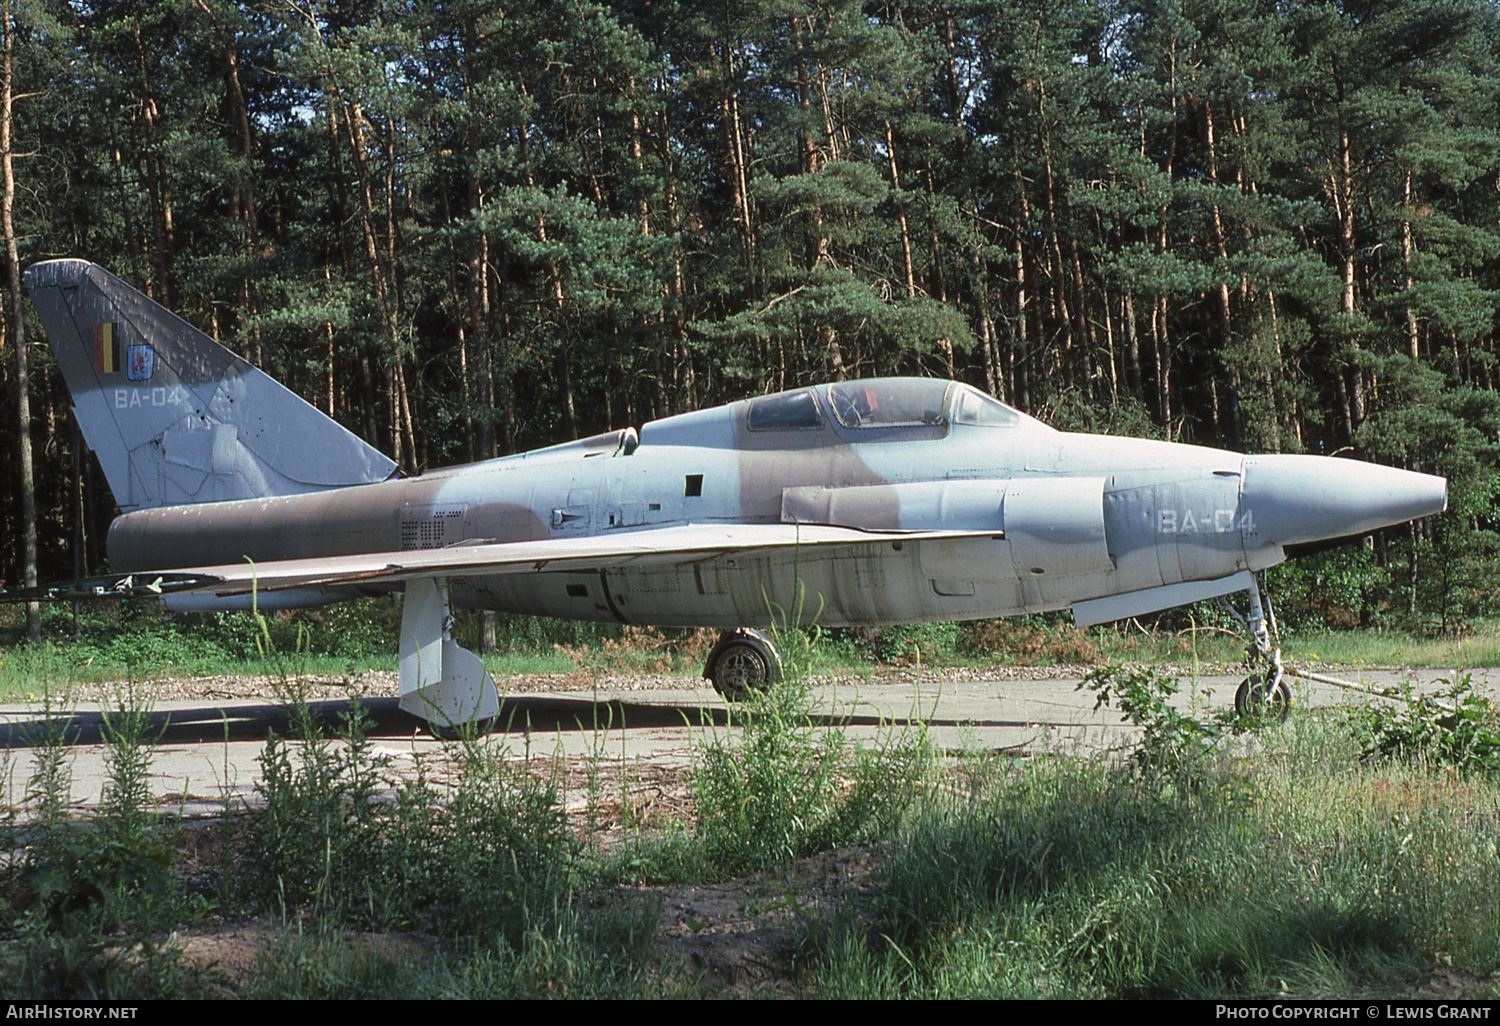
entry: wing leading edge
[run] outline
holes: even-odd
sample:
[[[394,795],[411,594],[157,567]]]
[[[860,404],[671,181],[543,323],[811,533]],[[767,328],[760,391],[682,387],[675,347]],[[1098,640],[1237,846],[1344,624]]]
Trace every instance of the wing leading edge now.
[[[392,551],[353,555],[142,571],[39,588],[0,591],[0,601],[15,602],[173,594],[212,594],[228,596],[296,588],[322,588],[461,576],[593,571],[624,567],[694,563],[733,553],[771,553],[835,547],[861,547],[910,542],[971,538],[1003,538],[1000,531],[868,531],[855,528],[789,523],[758,524],[694,524],[631,531],[607,536],[549,539],[525,542],[465,544],[436,549]]]

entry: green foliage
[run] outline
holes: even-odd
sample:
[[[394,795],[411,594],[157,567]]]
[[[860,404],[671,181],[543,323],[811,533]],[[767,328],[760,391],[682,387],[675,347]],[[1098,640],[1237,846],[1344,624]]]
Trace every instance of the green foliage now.
[[[259,906],[272,909],[282,906],[288,913],[308,907],[338,918],[349,905],[353,916],[370,907],[377,917],[390,910],[372,891],[383,881],[370,872],[366,859],[378,832],[379,782],[367,758],[366,714],[357,702],[341,718],[338,738],[329,737],[304,700],[290,703],[292,738],[284,739],[272,732],[260,757],[261,779],[256,785],[265,807],[253,820],[253,862],[257,871],[244,881]]]
[[[1223,790],[1165,792],[1148,776],[1078,759],[973,757],[964,764],[964,786],[944,789],[922,806],[875,877],[873,904],[852,903],[808,920],[803,948],[818,994],[833,997],[1281,998],[1408,994],[1431,974],[1461,982],[1470,997],[1492,996],[1491,972],[1500,964],[1500,935],[1492,913],[1500,891],[1493,869],[1497,825],[1494,781],[1457,784],[1450,776],[1361,763],[1345,719],[1303,716],[1250,751],[1220,751],[1204,763],[1204,772],[1242,780],[1231,801]]]
[[[706,865],[724,876],[778,867],[807,854],[888,834],[924,789],[933,753],[923,728],[885,728],[872,747],[850,743],[837,717],[816,715],[807,670],[822,633],[804,610],[805,589],[799,579],[793,587],[794,600],[789,610],[773,606],[773,637],[782,658],[781,671],[769,687],[731,706],[726,731],[706,738],[696,754],[691,784],[696,814],[695,835]]]
[[[551,929],[571,916],[579,896],[580,845],[569,830],[563,808],[561,781],[554,776],[537,777],[526,764],[502,759],[475,744],[465,746],[462,772],[437,824],[439,833],[451,832],[456,840],[443,846],[427,873],[427,894],[416,890],[417,906],[430,899],[438,923],[455,937],[490,943],[501,940],[517,949],[528,932]],[[386,858],[400,866],[408,857],[398,850]]]
[[[298,658],[355,668],[393,659],[400,605],[384,600],[360,600],[317,609],[260,616],[235,612],[183,614],[164,619],[153,606],[137,603],[85,605],[75,623],[68,609],[58,606],[46,606],[44,622],[51,637],[39,647],[22,644],[0,657],[0,679],[13,690],[33,690],[38,681],[57,681],[58,667],[66,668],[66,679],[138,679],[165,673],[212,675],[251,665],[264,669],[264,653],[298,653]]]
[[[924,730],[887,728],[872,747],[850,743],[836,719],[815,716],[810,704],[810,689],[797,661],[787,657],[785,672],[768,689],[731,708],[727,731],[706,738],[696,753],[691,785],[696,814],[695,837],[706,864],[715,875],[730,876],[778,867],[807,854],[888,834],[923,793],[933,754]]]
[[[1449,483],[1449,513],[1421,525],[1423,543],[1411,557],[1417,561],[1418,609],[1436,617],[1439,625],[1446,631],[1463,632],[1471,619],[1500,614],[1500,601],[1492,584],[1500,548],[1500,474],[1488,471]]]
[[[879,662],[889,664],[931,663],[951,660],[958,652],[963,625],[953,622],[934,622],[873,628],[860,632],[854,632],[856,648],[861,655]]]
[[[1154,437],[1159,433],[1143,403],[1136,397],[1127,395],[1112,397],[1105,403],[1097,403],[1081,392],[1074,390],[1058,395],[1047,410],[1034,410],[1036,416],[1060,430],[1147,438]]]
[[[498,614],[497,619],[497,649],[502,652],[527,653],[548,653],[559,647],[573,649],[600,648],[605,641],[620,639],[620,624],[585,621],[574,621],[517,614]],[[477,624],[472,629],[477,635]]]
[[[1492,700],[1475,691],[1469,674],[1456,674],[1442,689],[1428,693],[1417,692],[1409,679],[1402,684],[1398,700],[1391,705],[1371,705],[1357,713],[1369,735],[1362,757],[1387,759],[1417,765],[1449,767],[1461,773],[1500,777],[1500,711]]]
[[[1400,612],[1424,614],[1446,630],[1461,629],[1468,618],[1495,614],[1497,607],[1491,582],[1500,548],[1500,477],[1496,470],[1500,433],[1500,395],[1468,386],[1450,387],[1441,373],[1402,356],[1392,356],[1379,365],[1390,386],[1383,392],[1384,402],[1363,427],[1359,441],[1379,460],[1443,475],[1449,479],[1449,512],[1426,522],[1390,532],[1391,543],[1385,563],[1399,565],[1407,572],[1393,580],[1372,577],[1365,587],[1380,596],[1388,584],[1395,584],[1385,602],[1399,605]]]
[[[1128,667],[1106,666],[1093,669],[1079,682],[1078,689],[1091,691],[1096,697],[1095,709],[1114,706],[1122,712],[1122,720],[1141,729],[1141,739],[1133,755],[1136,765],[1145,773],[1187,781],[1198,775],[1218,746],[1223,735],[1222,725],[1181,711],[1170,700],[1180,692],[1179,681],[1152,667]]]
[[[455,743],[455,778],[447,795],[441,796],[420,765],[414,778],[396,781],[384,773],[367,736],[368,717],[356,702],[342,718],[335,734],[330,736],[302,701],[292,703],[292,738],[270,737],[261,758],[263,808],[249,814],[254,868],[243,883],[252,906],[288,915],[310,913],[329,923],[375,929],[419,923],[470,942],[519,944],[523,934],[566,910],[575,884],[579,851],[567,829],[557,780],[537,776],[472,739]]]
[[[1345,629],[1383,624],[1391,617],[1390,571],[1379,563],[1373,548],[1363,543],[1354,543],[1289,561],[1267,572],[1267,590],[1275,599],[1275,610],[1279,626],[1285,630],[1302,630],[1324,627]]]
[[[888,733],[874,746],[851,745],[837,719],[813,714],[803,684],[734,714],[737,733],[704,738],[693,788],[700,818],[693,827],[637,832],[618,850],[590,852],[566,825],[557,770],[468,739],[446,748],[443,784],[426,759],[399,773],[379,761],[356,706],[331,735],[305,709],[293,709],[293,737],[267,742],[264,802],[236,812],[227,831],[250,846],[224,865],[221,912],[269,911],[286,925],[245,979],[211,981],[178,957],[169,932],[201,913],[171,863],[178,823],[152,809],[146,788],[152,720],[127,698],[109,719],[110,782],[97,817],[73,817],[63,716],[42,716],[20,865],[4,880],[12,928],[0,950],[0,968],[18,996],[141,998],[231,992],[250,997],[604,997],[701,995],[706,981],[661,956],[659,903],[607,881],[722,879],[836,845],[869,842],[876,875],[835,906],[797,911],[799,985],[821,997],[944,997],[1281,998],[1414,994],[1434,974],[1469,997],[1492,997],[1500,958],[1500,880],[1493,871],[1500,826],[1496,712],[1460,677],[1435,696],[1403,695],[1404,709],[1353,716],[1307,714],[1233,744],[1223,723],[1191,725],[1177,682],[1150,672],[1102,671],[1090,686],[1143,732],[1135,763],[1126,770],[1102,760],[964,753],[933,787],[934,754],[921,732]]]

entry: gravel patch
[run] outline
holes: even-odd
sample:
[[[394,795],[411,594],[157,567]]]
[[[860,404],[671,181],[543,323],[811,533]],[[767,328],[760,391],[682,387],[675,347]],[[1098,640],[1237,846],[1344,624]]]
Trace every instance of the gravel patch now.
[[[300,694],[309,700],[357,697],[398,697],[398,676],[395,670],[369,670],[349,675],[308,675],[291,681],[276,675],[241,674],[200,677],[154,677],[127,685],[121,682],[87,682],[74,685],[73,698],[80,701],[117,702],[125,688],[147,702],[187,700],[279,699]],[[813,684],[819,687],[871,684],[906,684],[939,685],[945,682],[998,682],[1078,679],[1095,667],[1083,663],[1034,666],[1009,665],[932,667],[873,666],[867,669],[845,669],[813,675]],[[697,673],[654,673],[582,668],[566,673],[501,675],[495,679],[502,694],[616,693],[709,687]],[[1159,667],[1162,672],[1179,677],[1233,675],[1239,667],[1226,664],[1201,664],[1197,666],[1166,664]]]

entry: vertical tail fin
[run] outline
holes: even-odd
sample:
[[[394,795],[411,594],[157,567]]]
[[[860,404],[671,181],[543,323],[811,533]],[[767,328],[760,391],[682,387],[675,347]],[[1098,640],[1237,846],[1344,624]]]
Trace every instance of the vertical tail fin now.
[[[24,279],[72,399],[75,416],[90,447],[95,451],[121,510],[302,493],[384,480],[396,469],[391,460],[265,374],[102,268],[82,260],[55,260],[30,266]]]

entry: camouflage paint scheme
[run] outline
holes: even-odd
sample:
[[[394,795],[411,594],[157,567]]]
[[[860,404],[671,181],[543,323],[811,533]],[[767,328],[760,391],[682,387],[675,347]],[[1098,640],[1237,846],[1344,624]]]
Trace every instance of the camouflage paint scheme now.
[[[216,578],[217,586],[163,600],[183,609],[244,605],[245,560],[254,561],[262,606],[324,603],[418,579],[440,582],[439,604],[632,623],[732,628],[761,624],[794,605],[799,579],[806,588],[805,613],[828,625],[954,620],[1074,607],[1081,622],[1132,615],[1246,588],[1247,574],[1282,562],[1287,547],[1355,535],[1443,510],[1445,480],[1356,461],[1293,455],[1246,456],[1184,444],[1059,432],[963,384],[914,378],[833,383],[693,412],[526,454],[401,479],[388,459],[253,367],[100,268],[70,259],[32,266],[25,278],[74,401],[76,414],[124,512],[109,531],[108,550],[115,573],[194,568]],[[120,369],[104,370],[89,348],[104,324],[124,349]]]

